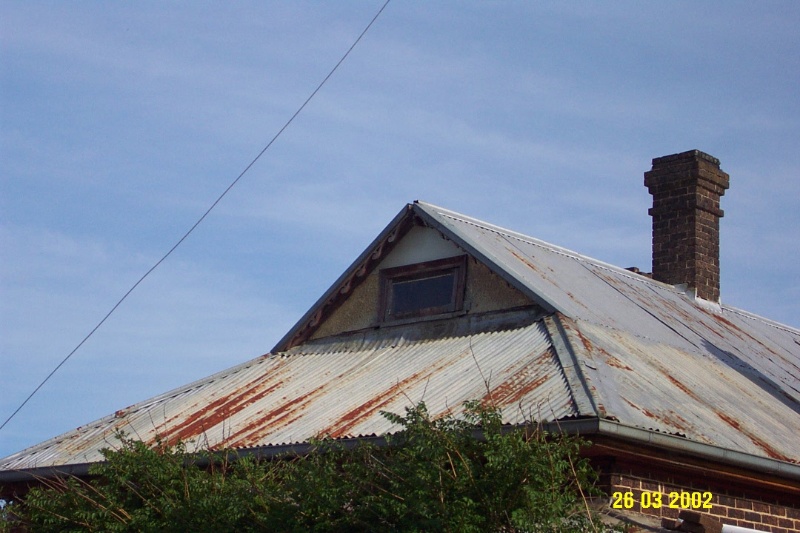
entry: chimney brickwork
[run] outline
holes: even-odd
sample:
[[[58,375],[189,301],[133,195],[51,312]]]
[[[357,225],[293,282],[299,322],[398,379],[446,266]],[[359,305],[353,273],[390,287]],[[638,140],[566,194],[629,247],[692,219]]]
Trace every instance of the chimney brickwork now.
[[[719,220],[724,214],[720,207],[720,200],[729,186],[729,176],[721,170],[719,160],[698,150],[685,152],[653,159],[651,170],[644,173],[644,183],[653,197],[653,206],[649,211],[653,222],[652,245],[652,276],[656,280],[675,285],[684,283],[697,290],[697,296],[706,300],[718,302],[720,297],[719,236]]]

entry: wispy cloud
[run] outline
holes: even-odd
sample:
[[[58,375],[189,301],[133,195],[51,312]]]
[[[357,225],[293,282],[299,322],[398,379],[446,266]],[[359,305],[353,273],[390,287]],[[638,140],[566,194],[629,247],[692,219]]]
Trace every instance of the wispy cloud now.
[[[649,197],[641,182],[651,158],[697,147],[719,157],[732,186],[723,199],[723,297],[726,302],[799,326],[797,215],[800,115],[796,94],[800,79],[800,8],[796,2],[710,4],[680,1],[667,4],[624,2],[617,4],[499,2],[392,3],[344,65],[280,139],[177,252],[140,288],[3,433],[1,455],[268,350],[408,201],[424,199],[623,266],[649,267]],[[2,360],[0,412],[7,414],[204,211],[284,123],[337,60],[379,7],[362,3],[136,4],[41,4],[5,3],[1,17],[0,246],[0,356]]]

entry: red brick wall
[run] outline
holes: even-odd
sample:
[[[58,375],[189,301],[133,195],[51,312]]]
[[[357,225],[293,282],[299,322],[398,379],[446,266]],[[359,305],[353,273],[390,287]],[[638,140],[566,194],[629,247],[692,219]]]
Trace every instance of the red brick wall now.
[[[627,510],[657,517],[677,518],[680,508],[668,508],[670,492],[711,492],[711,509],[693,509],[717,519],[725,524],[756,529],[774,533],[800,532],[800,502],[789,496],[712,480],[677,474],[647,471],[631,468],[615,468],[614,472],[609,473],[605,477],[610,496],[615,492],[631,492],[633,496],[633,507]],[[661,493],[663,506],[659,509],[643,509],[641,505],[642,499],[641,494],[646,491]]]

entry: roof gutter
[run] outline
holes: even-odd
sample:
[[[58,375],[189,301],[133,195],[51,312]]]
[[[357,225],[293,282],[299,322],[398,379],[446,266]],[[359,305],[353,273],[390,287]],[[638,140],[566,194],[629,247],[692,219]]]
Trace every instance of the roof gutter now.
[[[89,470],[91,466],[98,463],[81,463],[77,464],[72,464],[44,467],[39,467],[15,470],[8,470],[0,471],[0,487],[5,484],[32,482],[63,476],[85,477],[89,474]]]
[[[60,477],[84,477],[89,476],[90,467],[106,462],[104,461],[89,463],[81,463],[0,471],[0,487],[5,484],[33,482]],[[278,445],[267,445],[233,450],[226,452],[229,458],[253,457],[257,459],[272,459],[289,456],[300,456],[313,451],[318,447],[310,442]],[[335,439],[336,444],[346,449],[352,449],[363,443],[368,443],[378,446],[386,446],[386,437],[373,435],[368,437]],[[207,466],[209,462],[208,457],[197,457],[191,463],[201,467]]]
[[[599,435],[617,438],[624,441],[652,446],[665,450],[687,454],[697,458],[701,458],[762,473],[771,474],[800,482],[800,465],[732,450],[691,440],[681,437],[626,425],[606,419],[589,418],[583,419],[556,421],[542,424],[542,428],[548,431],[579,435]]]

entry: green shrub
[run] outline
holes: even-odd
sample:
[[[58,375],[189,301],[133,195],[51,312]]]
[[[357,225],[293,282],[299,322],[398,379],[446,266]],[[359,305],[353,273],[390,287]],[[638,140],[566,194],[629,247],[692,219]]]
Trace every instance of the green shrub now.
[[[307,454],[265,461],[235,456],[235,451],[187,453],[185,445],[169,446],[159,443],[152,447],[122,436],[120,449],[103,451],[105,462],[92,466],[90,480],[71,478],[48,480],[3,508],[0,530],[22,526],[34,531],[140,531],[144,532],[305,531],[331,532],[358,531],[450,531],[454,532],[515,531],[556,532],[599,531],[603,528],[587,507],[585,497],[593,493],[594,472],[578,454],[582,441],[566,436],[503,427],[499,411],[473,402],[466,404],[466,417],[431,419],[423,402],[403,414],[382,413],[402,429],[389,437],[386,447],[363,443],[349,450],[327,438],[313,441],[313,450]]]

